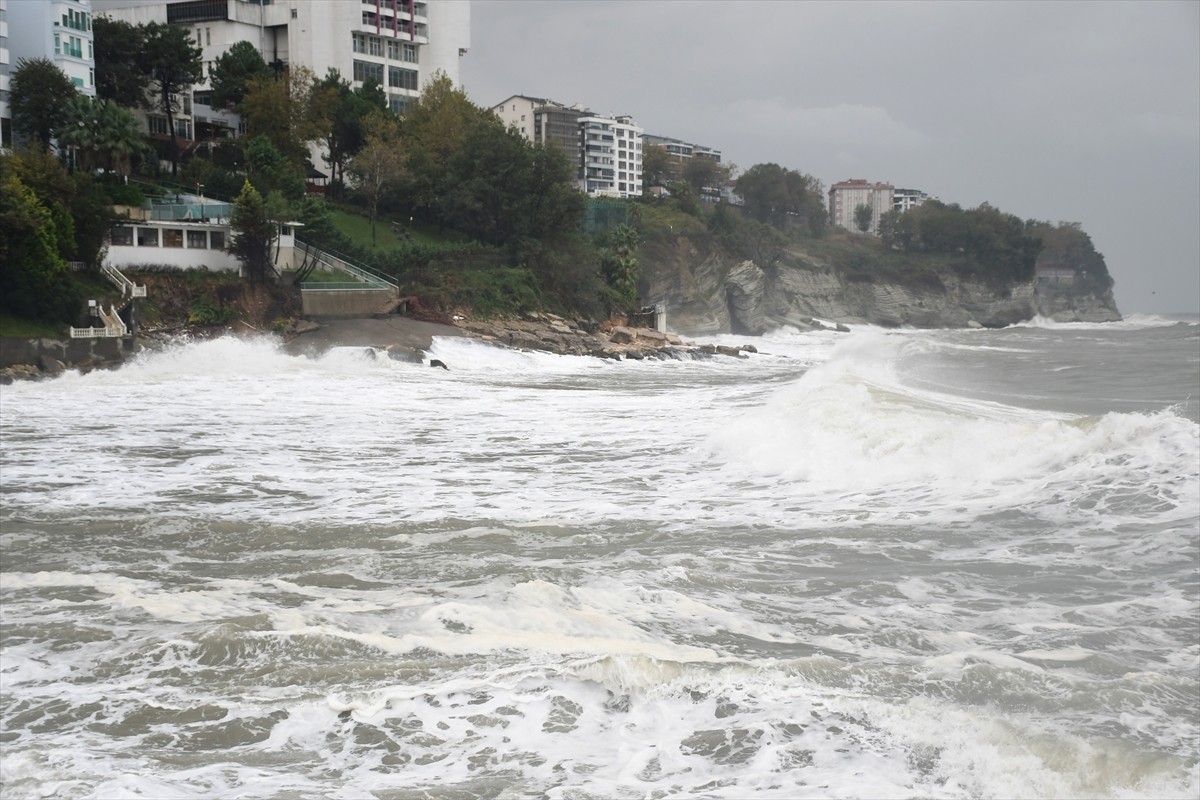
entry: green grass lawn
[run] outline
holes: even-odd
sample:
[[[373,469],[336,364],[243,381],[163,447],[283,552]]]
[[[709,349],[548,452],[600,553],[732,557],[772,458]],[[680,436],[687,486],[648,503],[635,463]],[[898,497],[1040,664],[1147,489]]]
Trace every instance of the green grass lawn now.
[[[377,220],[375,245],[372,245],[371,224],[368,216],[339,208],[333,208],[331,212],[332,221],[337,229],[361,246],[369,249],[388,250],[406,241],[404,234],[393,229],[392,222],[397,224],[399,231],[406,231],[414,242],[425,244],[433,244],[465,241],[465,237],[454,231],[438,231],[437,227],[420,222],[401,221],[382,216]]]
[[[23,338],[62,338],[68,335],[68,325],[62,324],[48,323],[18,318],[8,314],[0,313],[0,336]]]

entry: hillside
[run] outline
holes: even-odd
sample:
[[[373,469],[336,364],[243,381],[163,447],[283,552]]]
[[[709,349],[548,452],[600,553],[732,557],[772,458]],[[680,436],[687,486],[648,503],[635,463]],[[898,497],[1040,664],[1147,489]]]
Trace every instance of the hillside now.
[[[641,234],[639,295],[645,302],[666,304],[670,328],[691,335],[722,333],[759,334],[781,325],[808,327],[812,319],[893,327],[999,327],[1041,316],[1061,321],[1112,321],[1121,319],[1112,296],[1112,285],[1100,256],[1091,250],[1085,234],[1064,235],[1056,228],[1038,229],[1038,250],[1032,274],[1016,278],[996,269],[994,261],[967,252],[919,253],[886,247],[878,238],[835,230],[817,238],[749,223],[743,219],[719,221],[720,212],[704,220],[664,206],[646,208],[637,223]],[[1060,283],[1036,279],[1036,271],[1047,265],[1076,275]]]

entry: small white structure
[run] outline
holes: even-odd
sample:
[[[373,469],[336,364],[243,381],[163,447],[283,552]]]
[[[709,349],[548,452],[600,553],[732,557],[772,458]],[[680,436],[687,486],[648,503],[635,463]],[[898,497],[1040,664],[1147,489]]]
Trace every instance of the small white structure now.
[[[195,222],[148,220],[130,221],[113,227],[104,265],[120,270],[143,270],[149,268],[181,270],[232,271],[242,275],[242,262],[226,250],[233,237],[232,227],[225,221]],[[276,247],[276,272],[295,268],[295,230],[301,223],[289,222],[281,225]]]

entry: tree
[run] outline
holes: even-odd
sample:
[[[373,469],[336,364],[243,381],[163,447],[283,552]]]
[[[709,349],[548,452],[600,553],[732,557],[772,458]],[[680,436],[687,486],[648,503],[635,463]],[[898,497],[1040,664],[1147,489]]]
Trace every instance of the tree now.
[[[12,156],[0,156],[0,309],[18,316],[35,318],[53,322],[70,322],[78,311],[79,299],[76,291],[66,275],[66,264],[60,253],[60,229],[54,215],[37,194],[17,173],[19,159]]]
[[[639,266],[636,254],[639,241],[638,231],[627,224],[620,224],[608,234],[606,245],[601,250],[601,263],[606,281],[613,290],[624,311],[632,310],[637,304],[637,283],[639,275]]]
[[[329,117],[329,123],[324,126],[326,153],[325,159],[330,171],[329,182],[333,192],[339,193],[344,184],[347,160],[356,154],[365,142],[364,122],[371,113],[387,111],[386,95],[373,78],[366,81],[362,87],[353,90],[336,69],[330,68],[325,78],[315,85],[313,91],[313,106],[323,111]]]
[[[275,227],[269,218],[263,198],[247,179],[235,201],[231,221],[233,236],[227,250],[242,262],[243,272],[253,283],[265,283],[271,270],[271,249],[275,236]]]
[[[17,68],[12,74],[10,86],[11,98],[10,105],[13,123],[16,132],[36,141],[44,151],[49,149],[51,140],[64,121],[67,105],[77,92],[67,75],[47,58],[18,59]]]
[[[112,20],[97,15],[93,21],[96,96],[105,104],[114,104],[126,108],[142,107],[145,103],[145,78],[139,66],[139,58],[143,50],[145,29],[120,20]]]
[[[178,175],[179,151],[174,122],[181,94],[202,79],[201,49],[191,41],[189,30],[175,25],[153,22],[144,26],[144,39],[140,62],[142,73],[148,78],[153,98],[149,106],[166,114],[169,139],[168,154],[172,164],[172,175]]]
[[[855,225],[861,233],[867,233],[870,229],[872,225],[874,217],[873,211],[870,205],[864,204],[858,204],[854,210],[854,215]]]
[[[736,179],[736,190],[743,198],[747,212],[754,218],[781,228],[800,224],[812,236],[824,235],[828,223],[821,182],[814,177],[784,168],[776,163],[756,164]]]
[[[325,134],[324,126],[329,125],[329,116],[314,106],[313,77],[312,71],[302,67],[292,67],[281,74],[279,78],[256,76],[250,79],[242,103],[242,113],[247,125],[247,135],[251,137],[262,135],[267,137],[284,157],[298,169],[304,168],[308,158],[308,143],[323,138]]]
[[[702,196],[707,195],[719,194],[721,188],[727,182],[729,175],[727,168],[715,159],[704,156],[692,156],[684,166],[682,177],[688,183]]]
[[[644,148],[642,162],[642,171],[643,193],[647,193],[651,187],[665,187],[674,176],[673,164],[664,146],[656,145],[651,145]]]
[[[371,223],[372,244],[376,244],[376,228],[379,204],[404,174],[404,156],[400,141],[398,121],[391,115],[381,111],[368,118],[365,124],[366,132],[366,142],[349,164],[349,170],[355,180],[356,190],[367,204]]]
[[[83,95],[76,95],[71,98],[58,139],[61,147],[75,151],[79,166],[88,171],[99,168],[125,175],[129,174],[132,162],[149,147],[132,113],[113,104],[100,102]]]
[[[289,201],[297,202],[303,197],[305,189],[304,180],[297,165],[291,163],[282,155],[269,138],[262,134],[249,139],[245,147],[245,163],[247,175],[261,195],[265,197],[273,192],[278,192]]]
[[[238,41],[214,61],[209,76],[212,104],[215,109],[228,107],[239,108],[252,80],[256,78],[271,78],[274,74],[257,49],[249,41]]]
[[[437,207],[441,183],[450,159],[459,149],[473,122],[483,116],[495,116],[471,103],[464,92],[454,87],[453,83],[443,72],[439,72],[425,87],[421,96],[407,106],[402,125],[402,132],[407,150],[408,198],[415,210],[430,214]]]

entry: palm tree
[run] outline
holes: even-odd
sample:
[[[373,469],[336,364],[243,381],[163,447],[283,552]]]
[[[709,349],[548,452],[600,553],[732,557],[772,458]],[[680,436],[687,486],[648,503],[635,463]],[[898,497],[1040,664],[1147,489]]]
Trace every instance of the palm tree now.
[[[60,146],[75,150],[78,167],[88,170],[99,168],[125,175],[129,174],[133,160],[147,150],[148,144],[132,114],[112,103],[104,103],[82,95],[75,95],[67,106],[66,119],[58,138]]]

